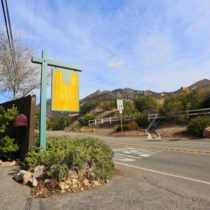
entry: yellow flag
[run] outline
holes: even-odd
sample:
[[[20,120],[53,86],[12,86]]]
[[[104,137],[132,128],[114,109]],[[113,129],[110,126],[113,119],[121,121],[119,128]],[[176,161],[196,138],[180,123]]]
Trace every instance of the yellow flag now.
[[[52,103],[51,107],[52,111],[64,111],[75,112],[79,112],[79,77],[78,73],[67,70],[60,70],[54,69],[52,75]]]

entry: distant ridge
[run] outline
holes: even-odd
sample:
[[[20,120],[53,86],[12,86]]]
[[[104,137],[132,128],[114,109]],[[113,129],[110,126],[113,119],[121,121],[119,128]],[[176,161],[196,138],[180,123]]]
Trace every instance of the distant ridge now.
[[[146,96],[150,95],[152,96],[159,97],[163,95],[169,95],[177,93],[181,91],[183,89],[181,88],[173,92],[156,92],[149,90],[136,90],[129,88],[125,88],[123,89],[116,89],[111,91],[107,90],[102,91],[98,90],[84,98],[79,102],[83,103],[85,101],[93,99],[114,99],[118,98],[131,99],[140,96]],[[209,89],[210,91],[210,80],[206,79],[204,79],[199,81],[198,81],[189,86],[188,88],[193,89]]]

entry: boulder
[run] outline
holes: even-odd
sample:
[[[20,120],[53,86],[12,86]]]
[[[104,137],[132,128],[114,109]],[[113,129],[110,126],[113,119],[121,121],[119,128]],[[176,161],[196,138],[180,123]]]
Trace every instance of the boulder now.
[[[88,179],[84,179],[83,182],[84,187],[85,186],[89,186],[89,180]]]
[[[32,173],[31,172],[27,172],[27,173],[23,175],[23,184],[27,184],[30,180],[32,176]]]
[[[24,175],[25,175],[29,172],[25,170],[20,170],[13,178],[18,182],[22,182],[23,180]]]
[[[94,186],[101,186],[101,183],[99,181],[95,180],[96,181],[93,181]]]
[[[65,190],[65,183],[63,182],[59,182],[59,184],[58,185],[62,192],[63,191]]]
[[[31,182],[32,187],[36,187],[38,184],[38,182],[36,178],[34,177],[30,179],[30,184]]]
[[[203,133],[203,137],[208,138],[210,138],[210,127],[208,127],[204,129]]]
[[[42,176],[44,172],[45,168],[45,166],[43,165],[39,165],[41,166],[37,166],[34,170],[33,177],[38,178]]]

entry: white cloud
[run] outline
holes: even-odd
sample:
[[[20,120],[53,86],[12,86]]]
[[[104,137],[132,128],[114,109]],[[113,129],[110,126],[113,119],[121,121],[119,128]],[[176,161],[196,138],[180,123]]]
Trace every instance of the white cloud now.
[[[96,4],[92,2],[85,7],[81,1],[37,1],[37,7],[32,4],[28,7],[28,2],[23,0],[20,2],[8,2],[13,12],[13,25],[16,30],[21,32],[31,43],[36,49],[37,53],[41,54],[41,49],[44,48],[48,49],[50,57],[55,57],[60,60],[82,66],[84,70],[81,74],[81,79],[80,88],[82,97],[94,90],[99,89],[110,89],[128,87],[138,89],[152,89],[158,91],[169,90],[173,90],[197,80],[210,77],[209,69],[210,65],[208,57],[210,50],[210,0],[179,0],[175,1],[171,0],[165,1],[144,0],[140,1],[136,0],[125,1],[110,11],[106,11],[104,4],[110,4],[106,1],[101,1]],[[56,10],[51,7],[55,6]]]

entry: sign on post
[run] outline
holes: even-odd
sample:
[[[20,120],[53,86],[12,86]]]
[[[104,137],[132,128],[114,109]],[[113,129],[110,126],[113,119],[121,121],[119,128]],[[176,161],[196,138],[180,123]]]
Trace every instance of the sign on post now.
[[[39,131],[40,139],[40,150],[42,151],[46,150],[46,112],[47,86],[47,74],[48,66],[50,66],[54,68],[60,68],[64,70],[70,70],[76,72],[81,72],[82,70],[78,67],[63,63],[59,61],[48,59],[48,56],[47,51],[43,50],[42,53],[42,58],[32,57],[32,63],[41,64],[41,78],[40,99],[40,133]],[[76,82],[71,82],[71,77],[72,78],[77,78],[77,76],[70,76],[59,77],[59,72],[55,77],[62,81],[62,85],[66,85],[63,83],[69,83],[68,77],[69,79],[70,77],[70,83],[71,83],[72,87],[75,87]],[[58,106],[58,104],[55,104],[55,110],[56,108],[69,109],[78,109],[78,108],[72,101],[72,103],[71,107],[69,104],[62,107]],[[54,97],[61,97],[62,99],[63,95],[62,92],[57,91],[57,89],[54,89],[54,91],[56,96]],[[74,100],[76,101],[77,95],[75,94]],[[58,84],[57,88],[61,88]],[[65,94],[69,91],[65,90]],[[77,79],[73,80],[77,82]],[[74,89],[76,93],[77,90]],[[70,84],[66,84],[67,85],[66,87]],[[62,96],[57,96],[60,95]],[[64,101],[66,100],[65,98]]]
[[[123,131],[122,120],[122,112],[124,108],[123,104],[123,100],[121,99],[117,99],[117,108],[119,111],[120,115],[120,119],[121,133]]]
[[[62,111],[75,112],[79,112],[79,77],[78,73],[74,72],[71,72],[67,70],[63,70],[53,69],[52,74],[52,89],[51,87],[52,93],[52,102],[51,107],[52,111]]]
[[[124,108],[123,104],[123,100],[121,99],[117,99],[117,108],[121,114]]]

